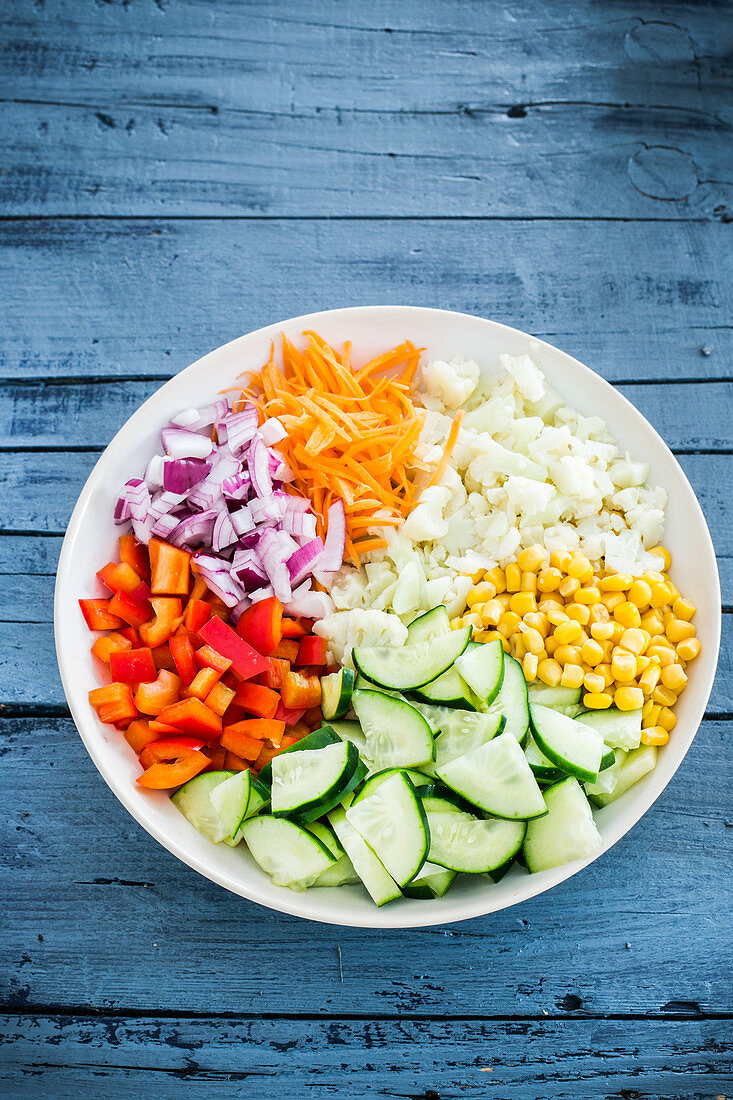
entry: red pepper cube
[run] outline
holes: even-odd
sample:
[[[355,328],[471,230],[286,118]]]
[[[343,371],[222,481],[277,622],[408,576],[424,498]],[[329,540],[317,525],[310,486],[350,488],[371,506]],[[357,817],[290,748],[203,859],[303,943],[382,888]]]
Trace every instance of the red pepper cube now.
[[[119,537],[120,561],[129,565],[142,579],[147,580],[150,573],[148,553],[146,547],[137,541],[132,533],[128,533]]]
[[[280,703],[280,699],[276,691],[263,685],[247,681],[240,684],[236,692],[234,699],[235,704],[262,718],[271,719],[276,717],[276,712]]]
[[[273,596],[269,598],[259,601],[243,611],[237,623],[237,634],[244,639],[260,653],[268,655],[275,651],[282,638],[283,605],[277,597]]]
[[[235,696],[235,691],[218,681],[214,686],[206,697],[205,702],[208,707],[221,716],[226,712]]]
[[[189,596],[191,554],[158,538],[151,538],[148,544],[148,550],[150,559],[151,577],[150,587],[153,595]]]
[[[167,670],[161,669],[158,673],[157,678],[153,683],[139,683],[135,696],[135,703],[138,709],[144,714],[156,716],[178,699],[181,685],[178,676]]]
[[[307,676],[301,673],[291,671],[285,677],[281,691],[282,700],[285,707],[296,709],[301,708],[307,709],[321,705],[321,688],[320,679],[316,676]]]
[[[103,723],[113,724],[138,717],[138,712],[133,700],[132,690],[128,683],[114,683],[92,690],[89,694],[89,701],[96,710],[99,718]]]
[[[209,765],[209,758],[200,750],[201,742],[186,738],[177,738],[164,741],[153,742],[146,747],[140,757],[141,764],[146,768],[145,772],[137,778],[137,784],[152,789],[169,789],[179,786],[204,770]]]
[[[196,698],[203,701],[215,686],[219,678],[219,673],[214,669],[207,667],[199,670],[197,674],[185,690],[185,696]]]
[[[97,572],[97,576],[113,593],[123,591],[133,596],[143,583],[140,577],[129,564],[110,562]],[[145,594],[142,598],[147,598],[149,591],[144,585]]]
[[[131,626],[138,629],[151,617],[151,607],[149,601],[138,601],[126,593],[119,591],[109,600],[109,610],[111,614],[116,615]]]
[[[203,625],[211,618],[212,612],[211,605],[201,599],[197,599],[192,596],[187,603],[184,619],[184,624],[188,630],[194,633],[198,632]]]
[[[180,598],[169,598],[153,597],[150,602],[154,617],[139,627],[141,640],[144,644],[154,648],[168,641],[179,625],[182,619],[182,606]]]
[[[124,620],[118,615],[109,610],[110,599],[79,599],[78,603],[87,624],[90,630],[115,630],[124,625]]]
[[[208,741],[217,736],[222,731],[222,721],[220,716],[216,714],[202,702],[195,698],[188,698],[165,708],[159,715],[159,720],[174,726],[183,733],[190,734],[194,736],[199,735]]]
[[[197,672],[194,649],[189,636],[176,634],[169,639],[168,645],[179,676],[184,685],[188,685],[194,678]]]
[[[290,670],[290,662],[276,657],[269,657],[271,667],[267,672],[258,677],[258,682],[274,690],[279,691],[286,675]]]
[[[299,642],[294,639],[288,639],[282,638],[274,653],[275,657],[286,660],[293,664],[297,664],[299,649]]]
[[[324,638],[312,635],[301,638],[299,646],[297,662],[298,666],[317,666],[322,667],[326,665],[326,644]]]
[[[232,659],[223,656],[207,644],[196,651],[195,657],[197,665],[201,668],[207,667],[216,670],[220,676],[227,672],[232,666]]]
[[[231,669],[241,680],[248,680],[269,670],[271,666],[270,661],[255,650],[230,627],[218,617],[213,617],[197,631],[202,640],[218,653],[231,661]]]
[[[148,648],[142,648],[110,653],[110,672],[115,681],[129,684],[148,683],[157,680],[158,672],[153,658],[152,651]]]
[[[135,719],[130,724],[124,734],[125,739],[135,752],[139,755],[147,745],[158,738],[159,734],[151,729],[150,723],[146,720],[142,719]]]
[[[109,665],[111,653],[118,652],[133,649],[132,642],[130,641],[120,633],[112,633],[98,637],[91,648],[92,654],[105,663]]]
[[[282,621],[282,637],[286,639],[294,639],[298,640],[308,634],[312,626],[311,620],[304,620],[288,618],[284,617]]]

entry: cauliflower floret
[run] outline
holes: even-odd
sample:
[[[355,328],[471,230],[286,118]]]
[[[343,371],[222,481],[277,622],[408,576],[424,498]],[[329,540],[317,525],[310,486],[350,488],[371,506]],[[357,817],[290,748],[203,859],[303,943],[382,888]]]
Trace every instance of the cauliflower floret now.
[[[314,632],[325,639],[327,646],[327,658],[330,663],[338,664],[353,668],[352,651],[355,646],[375,646],[382,645],[399,647],[405,644],[407,637],[407,629],[396,615],[377,610],[359,609],[339,611],[315,623],[313,628]]]
[[[553,485],[521,476],[509,476],[506,481],[504,487],[507,497],[507,503],[516,513],[524,516],[535,517],[547,509],[557,492]]]
[[[457,356],[449,363],[438,360],[423,366],[422,379],[427,393],[441,401],[446,408],[455,409],[461,406],[472,395],[478,384],[480,375],[478,364],[471,360],[464,360],[462,356]]]
[[[542,398],[545,392],[544,381],[544,375],[529,356],[510,356],[505,354],[500,356],[499,360],[502,366],[511,377],[525,400],[536,402]]]
[[[441,485],[427,487],[422,493],[418,504],[407,518],[402,526],[402,533],[414,541],[432,541],[442,537],[447,534],[449,527],[443,516],[443,512],[452,495],[450,489]]]

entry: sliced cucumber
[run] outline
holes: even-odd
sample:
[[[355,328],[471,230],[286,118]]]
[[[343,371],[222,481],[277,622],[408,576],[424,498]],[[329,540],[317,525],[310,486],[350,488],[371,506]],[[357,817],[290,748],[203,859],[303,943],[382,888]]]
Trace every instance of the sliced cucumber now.
[[[455,666],[430,683],[416,690],[411,694],[428,703],[441,704],[446,707],[457,708],[462,708],[472,711],[477,711],[481,709],[481,702],[460,674]]]
[[[483,811],[499,817],[516,820],[536,817],[547,812],[543,797],[519,743],[511,734],[504,733],[471,752],[438,768],[438,776],[446,785]]]
[[[336,672],[321,678],[321,708],[324,719],[329,720],[342,718],[349,712],[355,681],[355,674],[350,668],[343,668]]]
[[[525,748],[525,756],[535,777],[540,780],[546,782],[555,782],[564,777],[564,773],[547,757],[542,753],[534,740],[530,738]]]
[[[530,701],[530,715],[533,737],[541,751],[563,771],[579,779],[594,782],[597,778],[603,754],[604,746],[602,734],[577,720],[571,718],[559,711]]]
[[[319,750],[330,745],[339,743],[341,739],[329,725],[324,725],[291,746],[281,751],[276,758],[297,752]],[[270,789],[272,781],[272,762],[262,768],[257,778],[265,788]]]
[[[584,711],[579,716],[579,720],[585,724],[597,730],[601,734],[606,745],[612,748],[619,748],[627,751],[638,748],[640,744],[642,715],[641,709],[624,712],[614,708],[599,711]]]
[[[616,763],[601,776],[596,784],[586,784],[586,793],[597,806],[602,807],[618,798],[655,767],[657,759],[657,746],[643,745],[623,755],[619,749]],[[605,791],[600,788],[605,785],[600,781],[607,776],[612,776],[615,781],[610,791]]]
[[[352,863],[358,876],[377,906],[382,905],[401,896],[400,889],[368,845],[352,825],[347,820],[345,811],[341,808],[337,808],[328,815],[329,821]]]
[[[444,868],[436,864],[426,862],[418,875],[404,888],[403,892],[407,897],[427,900],[432,898],[444,896],[456,876],[456,872]]]
[[[400,693],[384,687],[372,682],[361,674],[357,674],[355,682],[355,690],[361,690],[363,689],[379,691],[386,694],[394,696],[399,696]]]
[[[271,878],[275,885],[288,887],[295,890],[302,890],[314,884],[322,873],[336,862],[326,846],[309,831],[286,819],[268,815],[255,817],[243,823],[242,828],[243,837],[254,860]]]
[[[455,710],[447,712],[453,717],[445,723],[443,732],[436,738],[435,745],[436,758],[434,765],[429,764],[422,769],[428,774],[436,776],[439,768],[485,744],[503,732],[505,723],[504,716],[500,714],[476,713]]]
[[[535,872],[550,869],[578,859],[586,859],[598,854],[602,848],[602,839],[594,821],[590,805],[580,785],[575,777],[570,776],[549,788],[543,793],[548,811],[547,815],[529,822],[523,850],[529,872]]]
[[[416,708],[401,698],[370,690],[359,690],[354,695],[353,704],[366,739],[366,745],[363,755],[373,771],[380,771],[386,768],[426,764],[433,759],[434,751],[433,737],[429,724]]]
[[[365,677],[375,683],[394,690],[409,690],[421,687],[440,676],[451,667],[466,648],[470,640],[471,630],[470,626],[425,641],[406,645],[400,648],[384,646],[372,647],[356,647],[353,651],[353,663]]]
[[[468,813],[473,813],[473,809],[467,801],[448,788],[441,784],[431,784],[430,786],[420,788],[418,792],[426,813],[433,812],[453,812],[457,810]]]
[[[527,685],[520,663],[510,655],[504,654],[503,677],[500,689],[490,706],[490,712],[503,713],[506,719],[505,732],[511,733],[523,745],[529,726],[528,692]]]
[[[418,874],[427,857],[429,845],[429,834],[425,812],[414,787],[404,772],[397,772],[382,783],[371,795],[360,801],[355,800],[346,812],[347,821],[353,826],[374,852],[389,874],[399,886],[404,886]]]
[[[242,823],[246,818],[254,816],[265,804],[270,795],[248,769],[234,774],[215,787],[211,792],[210,797],[213,807],[227,831],[225,842],[232,840],[237,836]]]
[[[429,861],[456,872],[479,873],[488,873],[511,860],[520,849],[526,832],[526,823],[522,821],[510,821],[497,818],[481,819],[455,810],[454,812],[429,812],[428,819],[430,838]]]
[[[484,706],[490,704],[498,694],[504,677],[504,651],[500,641],[493,640],[485,643],[472,643],[457,660],[455,667],[474,693]]]
[[[450,632],[450,621],[447,609],[444,605],[439,605],[417,617],[407,628],[408,633],[407,644],[412,644],[426,641],[430,639]]]
[[[171,801],[190,823],[207,839],[213,842],[219,842],[236,832],[236,827],[230,835],[228,824],[222,821],[211,800],[211,793],[219,785],[238,774],[231,771],[213,771],[201,773],[190,780],[171,796]],[[243,814],[247,811],[245,802]]]
[[[559,711],[569,717],[574,718],[584,710],[580,700],[582,689],[567,688],[562,686],[552,687],[536,681],[528,685],[529,702],[535,702]]]
[[[368,777],[359,791],[354,797],[351,804],[355,804],[376,791],[380,785],[392,776],[400,772],[406,774],[416,789],[427,788],[431,783],[430,777],[414,769],[388,768],[378,772],[374,773]]]
[[[314,820],[340,801],[359,762],[358,751],[352,743],[339,740],[337,744],[329,745],[321,749],[298,753],[277,755],[272,762],[272,784],[271,801],[272,813],[276,816],[298,815],[303,823],[311,813]]]
[[[340,739],[350,741],[355,744],[360,754],[364,753],[366,749],[366,738],[358,722],[349,720],[334,720],[329,724]]]
[[[344,849],[330,825],[320,821],[315,821],[308,824],[306,827],[308,831],[318,838],[336,860],[339,860],[341,856],[345,855]]]
[[[362,882],[348,855],[344,854],[330,867],[323,872],[314,883],[314,887],[332,887],[357,884]]]
[[[603,753],[599,769],[599,774],[604,771],[609,769],[616,761],[615,750],[604,744],[603,749]]]

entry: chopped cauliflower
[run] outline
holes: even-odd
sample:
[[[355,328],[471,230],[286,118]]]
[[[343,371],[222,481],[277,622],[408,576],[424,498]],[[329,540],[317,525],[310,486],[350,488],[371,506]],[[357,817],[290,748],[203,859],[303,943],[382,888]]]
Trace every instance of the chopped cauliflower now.
[[[371,609],[355,609],[339,611],[315,623],[313,629],[316,634],[324,638],[327,645],[327,658],[330,662],[353,668],[352,651],[355,646],[393,646],[398,647],[404,645],[407,637],[407,629],[397,615]]]
[[[422,371],[422,380],[427,393],[442,402],[446,408],[455,409],[463,405],[476,389],[480,376],[480,370],[478,364],[471,360],[466,360],[461,356],[457,356],[449,363],[439,360],[427,364]]]

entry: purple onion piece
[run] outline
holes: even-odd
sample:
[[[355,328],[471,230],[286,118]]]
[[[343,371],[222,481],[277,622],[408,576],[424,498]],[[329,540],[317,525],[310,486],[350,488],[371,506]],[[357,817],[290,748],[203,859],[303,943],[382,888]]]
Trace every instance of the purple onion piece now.
[[[315,538],[297,549],[288,559],[286,563],[290,578],[291,586],[295,587],[312,574],[313,568],[325,551],[321,538]]]

